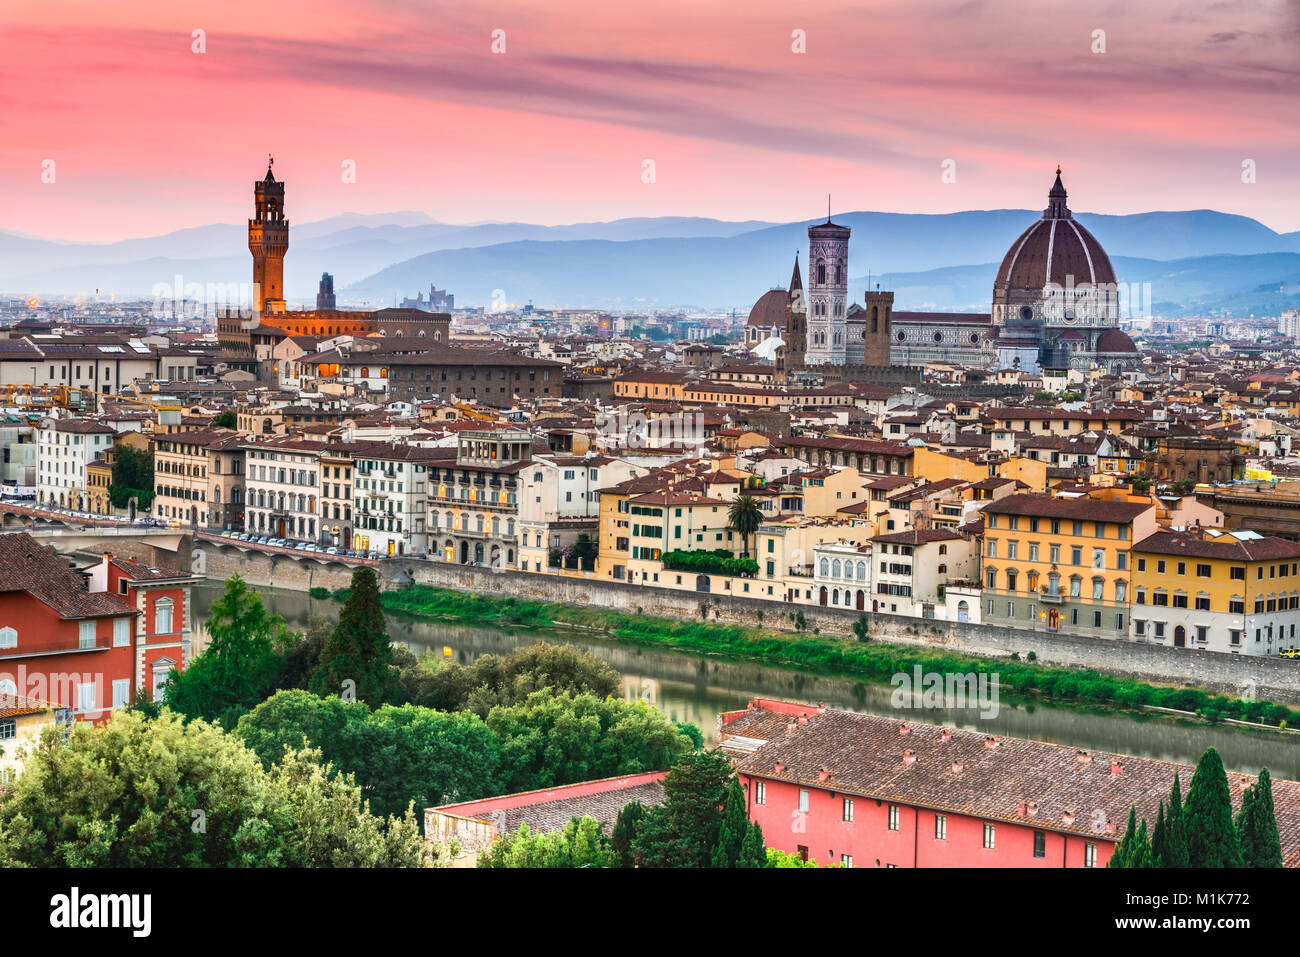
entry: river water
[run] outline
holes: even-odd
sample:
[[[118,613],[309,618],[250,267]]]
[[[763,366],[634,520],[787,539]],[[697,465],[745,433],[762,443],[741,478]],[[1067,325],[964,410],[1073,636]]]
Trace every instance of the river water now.
[[[696,724],[710,743],[717,739],[717,717],[720,712],[745,708],[752,697],[781,698],[898,717],[901,722],[917,721],[1053,742],[1090,750],[1108,751],[1194,764],[1206,747],[1216,747],[1229,770],[1255,773],[1266,765],[1274,776],[1300,780],[1300,737],[1185,721],[1043,704],[1000,701],[995,715],[985,718],[978,708],[894,708],[892,685],[802,673],[798,670],[727,661],[556,632],[543,635],[388,616],[390,637],[419,655],[428,650],[466,665],[485,653],[503,655],[538,640],[563,641],[583,648],[612,665],[623,677],[623,694],[628,700],[645,699],[672,719]],[[331,600],[318,600],[298,591],[258,589],[265,603],[297,630],[318,614],[335,620],[340,606]],[[204,582],[193,587],[195,648],[206,645],[205,622],[209,605],[225,587],[220,582]]]

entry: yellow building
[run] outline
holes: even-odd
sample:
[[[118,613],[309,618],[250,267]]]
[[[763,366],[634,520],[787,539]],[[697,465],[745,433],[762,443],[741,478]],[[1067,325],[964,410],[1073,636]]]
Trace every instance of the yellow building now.
[[[1300,645],[1300,543],[1246,531],[1228,532],[1218,529],[1202,529],[1196,532],[1158,531],[1133,545],[1133,573],[1132,638],[1145,642],[1230,653],[1273,656],[1285,648]]]
[[[1128,637],[1128,608],[1132,570],[1129,553],[1133,543],[1156,532],[1156,505],[1152,502],[1107,501],[1090,498],[1058,498],[1047,494],[1025,493],[1002,497],[985,506],[981,578],[983,586],[983,623],[1107,638]]]
[[[109,515],[113,513],[109,490],[112,484],[113,468],[106,458],[102,457],[86,464],[86,493],[84,501],[86,509],[95,515]]]
[[[0,788],[15,779],[21,771],[24,761],[24,752],[34,749],[44,728],[53,726],[55,722],[55,710],[47,704],[15,695],[16,687],[11,687],[13,683],[0,682]]]

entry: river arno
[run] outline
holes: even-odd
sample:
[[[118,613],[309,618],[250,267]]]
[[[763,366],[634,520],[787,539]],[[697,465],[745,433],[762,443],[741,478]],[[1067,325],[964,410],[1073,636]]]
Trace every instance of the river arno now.
[[[428,650],[466,664],[484,653],[504,654],[540,639],[561,640],[583,647],[609,663],[624,676],[623,693],[630,701],[640,697],[660,708],[672,719],[696,724],[710,741],[716,738],[716,719],[719,712],[743,708],[755,696],[824,703],[831,706],[996,733],[1061,743],[1076,747],[1194,763],[1207,746],[1216,747],[1229,769],[1253,773],[1266,765],[1275,775],[1300,781],[1300,738],[1155,718],[1145,720],[1124,714],[1002,701],[995,717],[983,718],[977,709],[895,709],[891,703],[893,687],[751,664],[725,661],[572,635],[566,632],[522,633],[389,616],[390,636],[419,655]],[[301,592],[260,588],[264,602],[298,630],[314,615],[336,618],[340,606],[331,600],[316,600]],[[209,581],[194,588],[196,647],[207,644],[203,628],[210,602],[219,595],[223,584]]]

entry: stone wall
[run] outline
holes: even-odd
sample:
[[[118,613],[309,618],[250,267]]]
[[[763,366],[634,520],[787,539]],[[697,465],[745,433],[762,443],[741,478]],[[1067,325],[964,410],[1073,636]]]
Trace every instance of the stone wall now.
[[[1279,703],[1300,704],[1300,662],[1166,647],[1123,640],[1094,639],[981,625],[866,613],[872,637],[892,642],[919,645],[959,653],[997,657],[1034,652],[1039,663],[1075,668],[1089,668],[1151,682],[1193,686],[1235,697],[1250,695]],[[510,571],[498,572],[489,568],[399,559],[377,563],[383,587],[398,587],[409,581],[487,595],[507,594],[513,597],[700,621],[702,605],[709,620],[792,631],[791,616],[802,610],[809,631],[815,628],[825,635],[850,636],[859,611],[742,597],[717,595],[600,580]],[[250,584],[305,590],[317,586],[335,589],[349,585],[353,566],[317,558],[298,558],[199,542],[195,550],[204,553],[204,574],[218,580],[237,572]]]

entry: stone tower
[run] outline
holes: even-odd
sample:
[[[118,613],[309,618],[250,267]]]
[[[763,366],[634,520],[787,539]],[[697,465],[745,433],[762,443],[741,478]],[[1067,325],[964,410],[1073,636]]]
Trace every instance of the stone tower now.
[[[866,366],[889,366],[892,341],[892,309],[894,298],[894,291],[881,291],[877,283],[876,289],[868,289],[865,295],[863,318],[863,355],[862,364]]]
[[[806,297],[807,319],[806,364],[810,366],[825,365],[844,365],[847,360],[847,315],[848,245],[851,229],[833,223],[828,215],[826,223],[809,227],[809,277]]]
[[[248,220],[248,245],[253,258],[254,308],[261,313],[282,313],[285,308],[283,281],[283,260],[287,251],[289,223],[284,214],[284,184],[275,180],[272,171],[273,160],[269,160],[265,178],[255,183],[255,217]]]
[[[336,300],[334,289],[333,276],[328,273],[322,273],[317,295],[316,306],[317,310],[334,310],[336,306]]]

